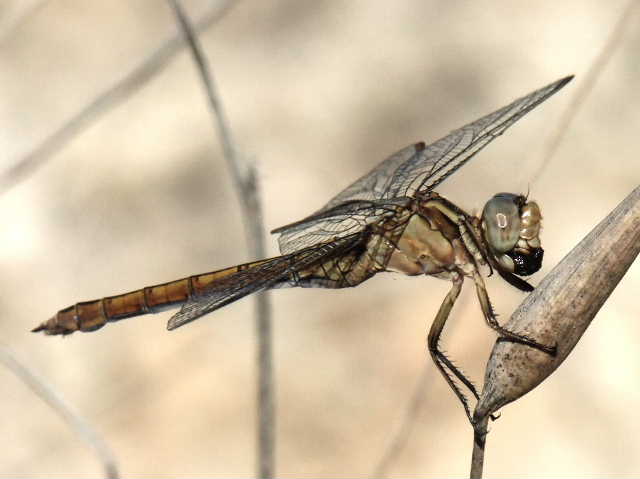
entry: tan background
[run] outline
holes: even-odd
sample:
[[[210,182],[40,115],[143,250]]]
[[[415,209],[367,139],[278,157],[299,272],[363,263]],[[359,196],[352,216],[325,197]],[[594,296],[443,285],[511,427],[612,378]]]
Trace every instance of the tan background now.
[[[639,68],[640,14],[632,21],[624,39],[569,131],[555,158],[535,183],[529,184],[547,140],[627,3],[623,1],[514,2],[241,0],[202,39],[211,60],[239,148],[259,166],[268,229],[304,217],[391,152],[419,139],[431,140],[565,74],[575,73],[578,79],[499,139],[439,190],[464,208],[477,210],[495,191],[530,191],[544,209],[545,266],[532,280],[536,284],[595,224],[638,184]],[[245,476],[254,474],[254,343],[251,300],[243,300],[171,334],[164,329],[170,312],[113,324],[96,333],[62,339],[30,334],[28,329],[69,304],[248,261],[237,202],[190,58],[184,52],[130,100],[106,115],[28,179],[0,198],[0,340],[49,382],[106,436],[125,475],[166,474]],[[425,355],[425,333],[449,285],[441,280],[382,274],[353,290],[284,290],[273,293],[278,407],[278,472],[284,476],[365,476],[371,472],[400,421],[425,363],[432,378],[406,448],[389,470],[394,475],[467,475],[472,435],[460,406]],[[635,263],[566,363],[541,387],[504,411],[490,433],[486,463],[487,476],[637,474],[640,469],[640,355],[638,326],[640,269]],[[163,1],[82,2],[51,0],[0,42],[0,154],[3,169],[16,161],[111,83],[130,70],[176,30],[171,13]],[[100,474],[94,455],[63,422],[7,370],[1,368],[0,475]],[[444,339],[447,351],[479,382],[495,335],[484,325],[472,288],[467,284]],[[504,321],[523,296],[495,277],[487,287]],[[0,32],[28,7],[28,2],[16,0],[0,4]],[[186,3],[195,16],[206,2]],[[269,239],[270,254],[277,254],[275,237]]]

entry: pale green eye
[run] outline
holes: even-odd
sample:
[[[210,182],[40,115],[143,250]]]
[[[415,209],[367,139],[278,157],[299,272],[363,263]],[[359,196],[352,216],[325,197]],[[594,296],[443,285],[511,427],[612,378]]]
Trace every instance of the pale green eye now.
[[[487,242],[496,253],[504,253],[513,249],[518,241],[521,227],[521,223],[518,205],[516,203],[516,195],[505,193],[501,193],[496,195],[486,203],[482,216],[484,225]]]

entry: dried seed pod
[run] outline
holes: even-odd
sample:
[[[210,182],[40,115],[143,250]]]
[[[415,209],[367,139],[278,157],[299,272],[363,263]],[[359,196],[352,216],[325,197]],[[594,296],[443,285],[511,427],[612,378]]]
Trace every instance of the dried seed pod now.
[[[489,359],[485,375],[485,384],[474,414],[474,420],[480,423],[503,406],[517,399],[537,386],[561,364],[574,347],[600,308],[609,296],[640,251],[640,187],[638,187],[624,200],[581,241],[544,279],[536,290],[526,298],[507,323],[506,329],[531,337],[542,344],[557,345],[557,353],[555,357],[527,346],[499,339],[495,345]]]

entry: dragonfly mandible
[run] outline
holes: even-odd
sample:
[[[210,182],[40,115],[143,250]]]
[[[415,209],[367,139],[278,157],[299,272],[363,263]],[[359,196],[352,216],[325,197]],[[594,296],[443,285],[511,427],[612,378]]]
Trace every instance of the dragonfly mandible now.
[[[533,287],[520,276],[529,276],[540,269],[543,256],[539,235],[542,217],[538,205],[521,194],[499,193],[488,201],[480,215],[472,216],[434,191],[437,186],[459,169],[477,153],[514,123],[567,84],[574,77],[568,76],[533,92],[488,115],[468,124],[427,146],[421,142],[406,147],[389,157],[337,195],[319,210],[304,219],[276,229],[281,255],[140,289],[132,292],[79,303],[61,310],[33,330],[52,335],[65,335],[78,331],[94,331],[113,321],[182,306],[168,321],[168,330],[175,329],[254,292],[283,287],[343,288],[356,286],[380,272],[397,272],[409,275],[428,275],[451,281],[452,286],[435,317],[428,335],[428,348],[434,362],[462,404],[469,419],[471,415],[464,387],[477,399],[477,389],[440,349],[439,338],[466,277],[473,281],[485,320],[500,336],[554,355],[555,347],[537,343],[534,339],[505,329],[497,321],[481,273],[481,268],[496,272],[510,284],[523,291],[532,291]]]

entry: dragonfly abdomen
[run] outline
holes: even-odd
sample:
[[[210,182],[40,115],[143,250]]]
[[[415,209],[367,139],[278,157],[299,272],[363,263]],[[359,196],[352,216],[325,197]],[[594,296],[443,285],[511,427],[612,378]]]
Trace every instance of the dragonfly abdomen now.
[[[178,280],[147,287],[126,293],[94,300],[77,303],[59,311],[51,318],[32,330],[34,332],[42,331],[50,335],[70,334],[76,331],[91,332],[103,327],[106,323],[141,315],[159,312],[180,306],[193,296],[200,294],[208,288],[213,283],[223,278],[263,262],[263,261],[235,266],[221,270],[192,276]]]

